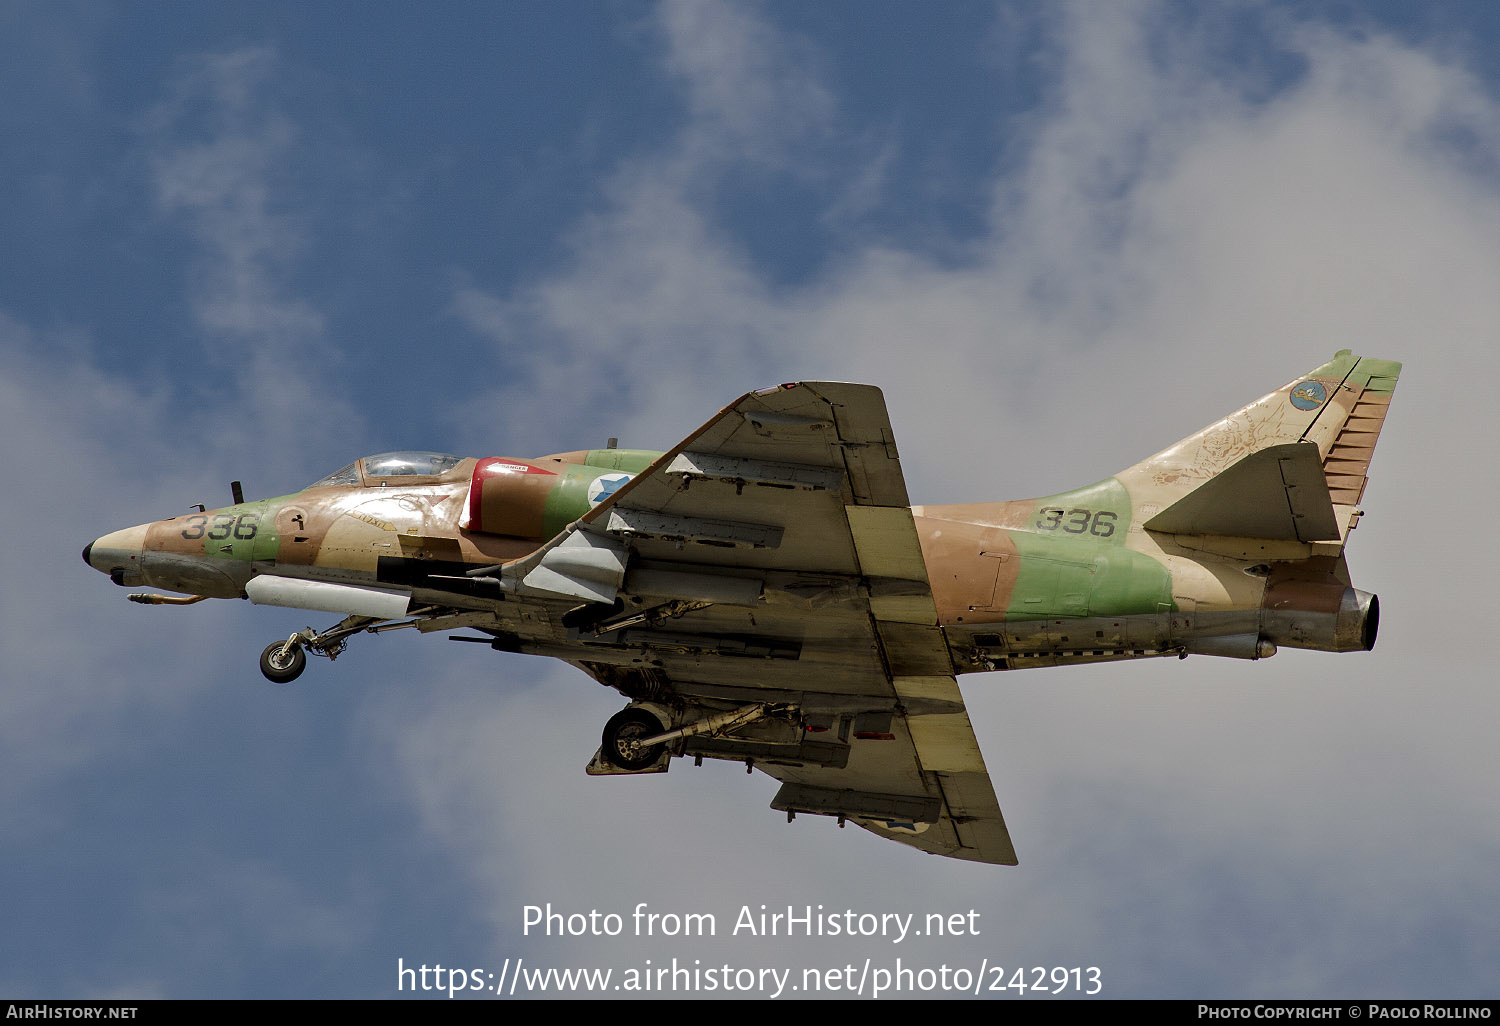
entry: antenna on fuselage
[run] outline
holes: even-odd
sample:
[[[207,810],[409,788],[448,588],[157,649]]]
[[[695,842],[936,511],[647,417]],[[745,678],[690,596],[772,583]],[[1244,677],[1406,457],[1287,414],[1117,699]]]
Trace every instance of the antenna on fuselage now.
[[[231,481],[231,491],[234,505],[242,505],[244,501],[241,481]]]
[[[614,437],[610,437],[607,441],[606,449],[612,450],[617,448],[618,443],[618,439]]]

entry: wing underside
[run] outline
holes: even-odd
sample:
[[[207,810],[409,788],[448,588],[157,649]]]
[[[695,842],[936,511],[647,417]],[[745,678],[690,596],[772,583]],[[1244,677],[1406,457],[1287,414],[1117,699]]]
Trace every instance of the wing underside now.
[[[506,571],[555,590],[576,586],[575,594],[647,610],[590,640],[569,659],[607,684],[710,703],[777,702],[799,710],[805,736],[776,742],[730,737],[692,739],[686,753],[745,760],[783,783],[771,805],[780,811],[836,816],[921,850],[976,861],[1014,865],[1016,857],[961,696],[936,613],[882,394],[872,386],[811,381],[750,393],[728,407],[577,522],[567,537]]]

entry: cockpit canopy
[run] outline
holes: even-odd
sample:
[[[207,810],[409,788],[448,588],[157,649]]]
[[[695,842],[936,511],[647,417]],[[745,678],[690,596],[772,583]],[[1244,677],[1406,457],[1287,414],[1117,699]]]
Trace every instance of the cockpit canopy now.
[[[385,453],[364,457],[362,461],[366,477],[413,476],[435,476],[443,473],[460,463],[463,458],[453,454],[419,451],[402,451]]]
[[[355,485],[372,478],[407,477],[423,477],[440,475],[460,463],[463,457],[451,454],[422,451],[397,451],[377,454],[365,457],[313,483],[310,487],[341,485]]]

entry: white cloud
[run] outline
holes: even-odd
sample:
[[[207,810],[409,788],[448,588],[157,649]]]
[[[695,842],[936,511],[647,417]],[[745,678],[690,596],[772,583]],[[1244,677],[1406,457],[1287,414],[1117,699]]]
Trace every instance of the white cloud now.
[[[696,161],[727,160],[779,164],[791,160],[794,150],[828,132],[837,104],[816,73],[820,55],[807,41],[783,32],[759,17],[753,6],[680,0],[668,0],[659,5],[657,21],[666,41],[663,65],[680,82],[691,113],[690,128],[679,141],[681,160]]]
[[[201,55],[186,64],[168,99],[154,108],[144,122],[158,207],[167,217],[184,226],[199,246],[190,274],[193,311],[203,333],[205,363],[231,387],[218,389],[231,406],[215,425],[225,437],[241,437],[236,456],[258,452],[261,467],[283,472],[306,439],[351,436],[358,419],[349,401],[328,386],[338,379],[342,355],[328,340],[324,316],[311,302],[294,294],[288,283],[308,245],[307,213],[298,210],[294,176],[304,155],[297,127],[282,111],[276,100],[277,54],[265,47],[249,47],[229,52]]]
[[[1495,940],[1473,911],[1496,903],[1492,670],[1483,649],[1496,563],[1489,390],[1496,377],[1500,112],[1473,76],[1444,57],[1388,39],[1292,25],[1278,39],[1306,72],[1272,90],[1211,65],[1157,7],[1073,6],[1053,26],[1054,83],[1026,129],[1026,161],[992,185],[990,225],[963,261],[936,262],[898,236],[842,248],[793,285],[770,281],[712,199],[745,166],[762,175],[850,176],[828,216],[848,220],[903,183],[825,160],[840,100],[819,76],[820,56],[749,7],[674,3],[658,11],[663,72],[681,84],[688,118],[669,146],[622,164],[554,267],[510,293],[488,291],[471,272],[452,302],[461,323],[494,342],[515,378],[465,406],[476,445],[509,436],[522,454],[600,442],[669,445],[742,390],[795,377],[848,377],[885,386],[916,501],[955,501],[1040,494],[1105,476],[1347,347],[1407,363],[1350,555],[1357,584],[1381,591],[1386,620],[1373,655],[1288,654],[1255,666],[1208,659],[964,679],[975,723],[1023,861],[1013,872],[928,858],[811,816],[788,826],[766,807],[775,784],[719,763],[648,779],[590,780],[581,774],[603,720],[622,700],[565,667],[495,655],[487,685],[428,668],[416,716],[410,694],[357,705],[352,715],[445,855],[468,876],[494,951],[625,964],[675,955],[757,964],[829,965],[862,955],[931,965],[980,953],[1007,963],[1105,964],[1108,993],[1292,993],[1438,991],[1492,971]],[[11,486],[0,497],[0,521],[34,541],[7,546],[0,612],[6,836],[45,839],[76,807],[50,808],[51,784],[86,765],[170,741],[248,617],[226,602],[176,610],[130,606],[77,556],[90,537],[225,493],[218,467],[292,459],[303,434],[357,438],[354,404],[325,394],[338,357],[322,309],[293,286],[312,237],[292,181],[305,141],[277,101],[275,54],[248,48],[188,64],[144,133],[164,223],[194,239],[189,305],[205,337],[205,390],[222,412],[182,425],[173,393],[112,377],[87,344],[0,318],[0,398]],[[723,941],[711,944],[522,939],[520,907],[536,902],[627,911],[642,899],[656,909],[733,915],[743,903],[982,913],[982,940],[925,944]],[[300,935],[349,951],[373,914],[369,898],[319,898],[268,855],[209,864],[231,924],[279,950],[300,950]],[[268,751],[303,752],[308,740],[270,714]],[[193,800],[191,782],[174,781],[162,800]],[[1421,962],[1441,942],[1444,965]]]
[[[916,501],[956,501],[1043,494],[1106,476],[1318,364],[1340,348],[1407,362],[1350,556],[1357,583],[1382,591],[1387,617],[1375,655],[1338,657],[1291,653],[1252,667],[1212,660],[965,680],[1024,868],[983,877],[983,900],[1010,935],[1077,959],[1090,936],[1119,959],[1120,993],[1186,991],[1214,965],[1224,992],[1435,989],[1407,975],[1389,987],[1369,970],[1412,955],[1410,938],[1370,949],[1370,930],[1420,937],[1436,916],[1461,916],[1465,888],[1496,896],[1482,856],[1500,841],[1490,807],[1496,759],[1482,736],[1497,707],[1479,655],[1497,546],[1478,524],[1497,496],[1485,465],[1497,354],[1500,188],[1486,171],[1500,142],[1500,107],[1463,68],[1391,39],[1292,25],[1273,37],[1306,71],[1277,85],[1210,65],[1159,8],[1076,4],[1056,26],[1057,79],[1030,127],[1028,158],[1013,177],[995,181],[991,229],[965,265],[937,264],[893,240],[840,253],[812,279],[780,288],[758,273],[705,199],[723,167],[689,159],[700,139],[765,131],[779,94],[746,83],[775,65],[776,28],[701,5],[662,9],[674,35],[710,56],[752,39],[744,62],[664,56],[695,112],[672,147],[622,168],[609,185],[607,208],[578,228],[565,266],[506,296],[471,285],[458,299],[467,322],[527,368],[525,389],[505,390],[516,436],[607,395],[621,404],[585,417],[626,442],[668,444],[740,391],[769,382],[823,376],[872,380],[885,386]],[[429,810],[464,801],[477,814],[463,843],[514,855],[489,890],[502,943],[515,940],[514,905],[591,879],[569,852],[585,851],[631,887],[656,888],[666,861],[679,895],[703,904],[826,892],[872,903],[867,876],[850,892],[822,869],[856,860],[879,878],[901,879],[900,900],[940,907],[979,878],[858,837],[812,835],[819,856],[796,861],[818,880],[793,886],[731,843],[684,871],[673,853],[749,824],[755,850],[777,841],[775,817],[752,802],[720,817],[721,778],[674,773],[622,809],[608,781],[564,786],[572,816],[525,831],[469,784],[505,773],[506,758],[466,741],[471,722],[434,717],[406,750]],[[1301,938],[1241,969],[1242,933],[1275,928],[1251,909],[1286,909],[1288,887],[1313,911]],[[506,704],[505,713],[586,733],[563,703]],[[1426,875],[1435,842],[1458,877]],[[552,739],[523,761],[540,767]]]
[[[57,940],[57,923],[80,923],[90,882],[69,875],[112,842],[127,849],[108,862],[125,877],[141,858],[166,865],[179,853],[152,848],[177,841],[204,801],[191,768],[176,761],[194,742],[196,704],[217,686],[245,675],[225,669],[225,639],[242,632],[248,614],[233,603],[205,603],[186,609],[137,605],[79,558],[84,545],[107,532],[185,511],[190,503],[227,504],[230,478],[252,450],[266,475],[297,474],[296,443],[307,431],[337,436],[356,422],[342,398],[320,395],[331,352],[319,313],[289,286],[294,259],[305,237],[284,174],[299,151],[295,125],[278,113],[264,91],[273,60],[265,51],[252,50],[199,59],[175,82],[173,96],[147,118],[142,138],[167,229],[185,228],[194,260],[186,285],[205,347],[164,379],[145,379],[143,369],[171,358],[148,343],[128,354],[104,352],[96,334],[74,326],[39,328],[0,311],[0,425],[7,439],[0,519],[12,533],[2,558],[6,588],[0,594],[0,641],[6,660],[0,683],[0,811],[9,843],[28,856],[67,847],[65,859],[23,858],[19,887],[57,887],[45,926],[30,904],[15,909],[10,933],[32,930],[43,945]],[[312,902],[273,867],[249,861],[217,871],[221,899],[243,912],[235,942],[251,937],[273,949],[293,946],[291,932],[333,945],[361,924],[340,922],[351,909]],[[107,963],[45,978],[94,992],[183,993],[182,979],[138,950],[120,951],[109,931],[94,928],[91,947],[132,968]],[[134,814],[165,827],[165,834],[117,829]],[[180,302],[183,283],[167,283],[153,302]],[[13,988],[35,993],[39,975]],[[133,895],[109,895],[125,907]],[[252,654],[237,669],[252,673]]]
[[[163,493],[185,498],[195,487],[170,456],[160,428],[167,418],[166,397],[139,390],[94,370],[85,345],[37,333],[0,312],[0,420],[7,442],[6,469],[11,485],[0,491],[0,521],[17,533],[3,555],[6,587],[0,594],[0,635],[7,658],[0,693],[7,715],[0,718],[0,777],[6,802],[33,800],[33,787],[121,742],[116,733],[119,720],[145,715],[158,716],[181,702],[186,682],[174,674],[150,675],[142,688],[111,687],[117,672],[149,660],[149,641],[132,633],[129,616],[103,614],[105,598],[117,603],[122,595],[108,588],[80,601],[75,593],[107,582],[79,559],[84,546],[102,533],[159,516]],[[12,824],[12,831],[43,829],[48,815],[35,808]],[[101,516],[99,502],[107,496],[110,509]],[[81,634],[91,639],[86,647],[76,643]]]

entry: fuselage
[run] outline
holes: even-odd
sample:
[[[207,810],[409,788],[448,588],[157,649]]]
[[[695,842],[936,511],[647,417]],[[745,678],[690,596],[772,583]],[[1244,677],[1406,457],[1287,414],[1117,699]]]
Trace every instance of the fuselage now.
[[[999,865],[1017,861],[955,674],[1196,653],[1257,660],[1284,646],[1344,652],[1372,648],[1379,616],[1375,597],[1352,588],[1342,553],[1360,516],[1367,469],[1401,366],[1341,351],[1323,365],[1106,480],[1065,493],[1024,501],[912,507],[884,398],[874,385],[795,381],[743,394],[666,453],[611,448],[513,460],[406,451],[365,457],[293,494],[254,502],[198,511],[103,536],[84,550],[84,560],[123,586],[154,586],[186,596],[130,595],[136,602],[187,604],[212,596],[343,615],[339,622],[278,637],[260,652],[260,674],[278,685],[297,679],[311,655],[335,659],[354,635],[411,628],[514,653],[557,657],[628,700],[604,725],[589,775],[663,773],[675,758],[731,760],[780,781],[772,809],[836,818],[931,853]]]
[[[529,628],[525,601],[497,594],[472,572],[523,558],[547,542],[661,454],[649,451],[608,449],[558,454],[532,460],[463,458],[435,453],[396,453],[364,458],[294,494],[181,515],[102,536],[84,550],[84,560],[120,585],[395,618],[409,608],[444,608],[494,614],[496,628],[516,637],[517,650],[556,654],[558,602],[533,597]],[[1331,556],[1285,561],[1194,550],[1140,526],[1144,517],[1118,479],[1038,500],[920,507],[912,511],[936,611],[957,673],[1188,653],[1260,658],[1283,646],[1345,651],[1372,647],[1379,612],[1373,596],[1351,589],[1341,558]],[[673,629],[691,631],[690,616]]]

